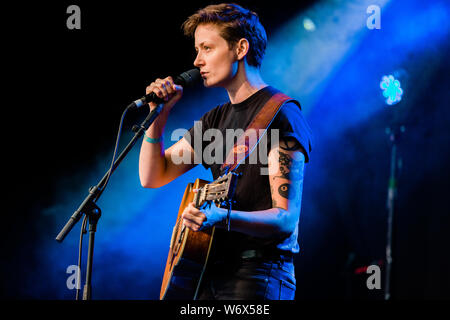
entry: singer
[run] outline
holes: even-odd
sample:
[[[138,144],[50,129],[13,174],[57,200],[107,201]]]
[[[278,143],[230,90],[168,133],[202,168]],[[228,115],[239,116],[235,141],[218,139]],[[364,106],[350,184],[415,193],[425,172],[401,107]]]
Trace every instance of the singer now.
[[[195,232],[214,225],[216,229],[210,255],[197,298],[201,300],[230,300],[245,299],[294,300],[296,285],[293,256],[299,252],[298,231],[302,195],[304,166],[312,149],[312,134],[297,101],[290,100],[282,105],[267,130],[268,138],[276,128],[280,140],[267,149],[268,164],[241,164],[236,171],[242,174],[238,179],[235,197],[236,202],[230,215],[230,231],[227,230],[227,210],[213,205],[207,208],[197,208],[191,203],[183,212],[183,224]],[[199,69],[205,87],[222,87],[228,92],[229,101],[213,108],[201,117],[202,133],[209,129],[217,129],[224,132],[228,129],[246,129],[268,100],[280,91],[266,83],[261,77],[260,70],[267,42],[266,32],[256,13],[235,4],[217,4],[205,7],[189,17],[182,25],[185,35],[193,37],[197,54],[193,64]],[[171,110],[183,96],[183,87],[175,83],[171,77],[162,79],[157,79],[146,88],[146,94],[154,93],[165,102],[160,115],[147,130],[141,148],[139,162],[139,173],[142,186],[148,188],[158,188],[168,183],[194,167],[194,162],[177,164],[172,161],[172,153],[181,151],[190,154],[194,160],[194,150],[204,150],[205,144],[196,149],[194,145],[194,125],[185,136],[165,151],[162,140],[163,131]],[[202,160],[202,165],[211,171],[215,180],[221,175],[221,163],[208,164]],[[262,175],[260,168],[267,166],[269,175]],[[149,106],[152,111],[157,105],[150,101]],[[224,152],[224,161],[228,153]]]

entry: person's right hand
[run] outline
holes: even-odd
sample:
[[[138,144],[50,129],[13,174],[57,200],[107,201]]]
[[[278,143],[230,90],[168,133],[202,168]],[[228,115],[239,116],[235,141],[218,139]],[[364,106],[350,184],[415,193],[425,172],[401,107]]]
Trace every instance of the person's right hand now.
[[[157,79],[149,85],[146,89],[146,94],[153,92],[160,98],[164,100],[164,110],[170,111],[177,101],[181,99],[183,92],[183,87],[174,83],[172,77],[169,76],[163,79]],[[155,102],[149,102],[150,110],[153,110],[157,105]]]

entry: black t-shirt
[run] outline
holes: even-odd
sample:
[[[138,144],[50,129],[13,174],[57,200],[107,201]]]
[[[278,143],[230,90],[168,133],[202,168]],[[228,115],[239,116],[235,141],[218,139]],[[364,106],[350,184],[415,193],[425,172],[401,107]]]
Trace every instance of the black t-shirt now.
[[[196,152],[198,158],[206,169],[211,169],[213,178],[217,179],[222,173],[220,168],[228,153],[228,146],[233,147],[235,140],[227,141],[227,129],[245,130],[258,112],[263,107],[270,97],[279,91],[271,86],[267,86],[252,95],[242,102],[237,104],[226,103],[218,106],[206,113],[201,118],[184,136]],[[272,208],[272,202],[268,174],[262,174],[263,170],[267,170],[267,162],[261,156],[256,163],[250,161],[250,156],[234,171],[242,174],[238,180],[232,209],[243,211],[258,211]],[[265,140],[266,144],[261,141],[257,146],[263,149],[253,151],[265,153],[266,159],[270,148],[273,129],[278,129],[279,137],[295,137],[305,151],[306,162],[309,162],[309,155],[312,148],[312,136],[311,131],[298,105],[293,102],[287,102],[281,108],[269,127]],[[217,228],[215,234],[214,247],[222,252],[234,251],[238,252],[249,249],[268,248],[272,249],[276,248],[294,253],[299,252],[299,246],[297,241],[298,233],[298,222],[295,231],[289,238],[266,239],[254,237],[237,232],[223,230]],[[216,152],[204,152],[207,147],[218,141],[222,146],[222,154],[217,157],[222,159],[213,163],[213,158],[204,155],[209,154],[216,158]],[[201,139],[205,136],[212,136],[204,133],[209,129],[218,129],[222,134],[223,140],[210,139]],[[231,229],[233,220],[231,215]],[[197,144],[201,141],[201,147]]]

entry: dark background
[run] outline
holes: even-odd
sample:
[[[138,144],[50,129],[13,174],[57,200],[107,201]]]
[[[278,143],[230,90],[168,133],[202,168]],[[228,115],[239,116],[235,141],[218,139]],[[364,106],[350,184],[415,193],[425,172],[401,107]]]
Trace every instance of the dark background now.
[[[174,75],[191,68],[194,57],[193,42],[182,34],[180,27],[185,18],[210,2],[192,1],[184,3],[142,3],[77,2],[82,12],[82,30],[67,30],[65,9],[73,2],[64,1],[58,4],[38,3],[17,5],[4,12],[7,24],[4,66],[6,82],[4,113],[4,170],[6,194],[3,225],[2,299],[72,299],[72,293],[65,289],[65,276],[54,276],[49,267],[58,254],[48,260],[41,244],[55,236],[72,212],[60,212],[57,220],[41,212],[59,201],[62,187],[74,188],[102,158],[98,156],[112,153],[120,116],[126,105],[145,93],[145,87],[156,78]],[[399,152],[403,164],[398,183],[399,187],[394,233],[393,297],[397,299],[450,299],[449,211],[449,114],[448,83],[449,65],[447,60],[448,46],[447,42],[420,54],[408,56],[403,65],[410,75],[405,91],[415,92],[414,98],[404,103],[406,112],[388,113],[384,109],[349,127],[338,136],[328,134],[333,117],[329,104],[339,108],[343,92],[329,80],[326,91],[307,115],[316,137],[316,152],[307,167],[300,230],[301,253],[296,259],[297,299],[324,298],[382,299],[383,290],[368,291],[365,286],[367,274],[355,274],[356,268],[378,263],[384,272],[386,221],[385,199],[388,180],[390,147],[384,129],[393,122],[404,124],[407,130],[399,142]],[[260,1],[239,1],[258,13],[269,37],[285,22],[312,5],[315,1],[264,3]],[[160,285],[156,279],[151,290],[132,293],[126,283],[118,281],[113,289],[96,287],[102,299],[154,299]],[[347,81],[346,75],[355,63],[351,55],[335,72],[333,80]],[[141,121],[145,113],[128,114],[124,130]],[[349,82],[353,83],[360,74],[374,70],[377,66],[365,68],[359,65],[358,73]],[[365,104],[364,97],[360,96],[344,104]],[[113,270],[115,265],[97,269],[96,274]],[[101,177],[93,175],[90,180],[93,185]],[[77,195],[75,201],[84,197],[83,193]],[[68,249],[60,246],[61,254]],[[380,48],[379,57],[386,53]],[[177,117],[184,117],[180,109]],[[197,94],[186,92],[187,97]],[[187,110],[202,115],[200,111]],[[125,288],[119,294],[117,288]]]

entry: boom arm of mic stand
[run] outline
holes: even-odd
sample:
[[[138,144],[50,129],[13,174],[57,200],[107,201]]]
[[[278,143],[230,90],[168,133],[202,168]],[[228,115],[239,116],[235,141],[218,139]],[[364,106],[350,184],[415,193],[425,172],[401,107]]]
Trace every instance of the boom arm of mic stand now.
[[[89,189],[89,194],[78,208],[69,219],[56,238],[56,241],[62,242],[75,225],[80,219],[82,215],[93,207],[92,203],[96,202],[103,192],[104,191],[103,186],[108,177],[110,169],[108,170],[99,183],[95,186]],[[162,109],[163,105],[161,104],[150,112],[143,122],[140,127],[136,126],[132,127],[135,134],[133,138],[120,154],[114,163],[111,169],[111,175],[139,139],[158,116]]]

